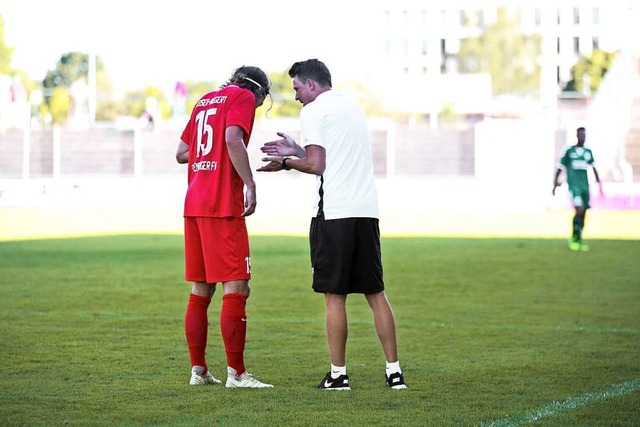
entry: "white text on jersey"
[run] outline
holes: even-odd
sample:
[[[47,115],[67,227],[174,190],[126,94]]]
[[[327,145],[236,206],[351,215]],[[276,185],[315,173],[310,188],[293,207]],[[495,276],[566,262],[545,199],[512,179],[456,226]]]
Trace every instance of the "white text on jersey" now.
[[[196,162],[192,164],[192,168],[193,172],[204,171],[213,171],[217,170],[217,162],[213,161],[199,161],[201,162]]]
[[[207,99],[203,99],[199,100],[196,106],[197,107],[208,106],[208,105],[224,103],[226,101],[227,97],[228,96],[217,96]]]

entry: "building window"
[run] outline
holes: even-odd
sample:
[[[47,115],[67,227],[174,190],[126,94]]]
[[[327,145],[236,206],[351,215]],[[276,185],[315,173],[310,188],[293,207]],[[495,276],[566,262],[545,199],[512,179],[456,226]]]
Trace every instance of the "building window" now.
[[[561,10],[559,7],[557,10],[557,23],[558,25],[561,24]]]
[[[387,39],[386,41],[385,39],[385,45],[384,50],[385,48],[385,54],[387,55],[391,55],[392,51],[392,44],[391,40]]]
[[[407,39],[403,39],[403,53],[405,56],[409,54],[409,40]]]
[[[600,11],[598,7],[594,7],[592,10],[592,23],[595,24],[599,24],[600,22]]]
[[[406,10],[404,10],[402,14],[403,16],[403,24],[405,27],[406,28],[409,24],[409,12]]]
[[[403,73],[405,74],[409,74],[409,69],[408,67],[404,67],[403,69]]]
[[[428,71],[427,67],[422,67],[422,74],[425,75],[429,72]]]
[[[574,53],[579,54],[580,52],[580,38],[578,37],[574,37],[573,40],[573,47]]]
[[[580,10],[578,7],[574,7],[573,10],[573,23],[577,25],[580,24]]]
[[[597,36],[593,36],[595,37],[592,37],[592,49],[595,50],[599,49],[599,38]]]
[[[557,53],[560,54],[561,48],[561,40],[558,36],[557,41]]]
[[[534,12],[534,18],[535,26],[537,27],[541,26],[541,10],[538,8],[536,8]]]
[[[422,39],[421,46],[421,54],[423,55],[427,55],[428,52],[427,47],[427,39]]]
[[[428,25],[428,19],[427,12],[426,10],[422,10],[421,13],[421,19],[422,27],[426,28]]]
[[[441,53],[442,57],[445,57],[446,55],[447,50],[446,49],[446,41],[445,39],[441,39]]]

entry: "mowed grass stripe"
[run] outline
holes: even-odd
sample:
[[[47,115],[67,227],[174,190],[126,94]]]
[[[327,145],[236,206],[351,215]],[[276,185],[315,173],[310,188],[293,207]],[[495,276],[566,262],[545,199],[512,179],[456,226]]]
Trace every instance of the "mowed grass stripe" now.
[[[640,379],[635,379],[612,385],[600,390],[583,394],[578,396],[570,397],[560,402],[553,402],[550,404],[521,415],[511,416],[500,420],[496,420],[481,424],[482,427],[503,427],[520,426],[530,424],[546,418],[552,417],[566,411],[572,410],[609,399],[628,395],[632,393],[640,390]]]

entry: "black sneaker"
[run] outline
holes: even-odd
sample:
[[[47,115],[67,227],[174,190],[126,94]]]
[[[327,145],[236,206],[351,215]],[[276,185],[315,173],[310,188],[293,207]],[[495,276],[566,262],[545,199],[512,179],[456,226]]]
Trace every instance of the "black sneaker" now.
[[[332,378],[329,371],[317,387],[318,389],[331,390],[351,390],[349,383],[349,379],[348,375],[341,375],[337,378]]]
[[[385,375],[387,384],[390,388],[399,390],[400,389],[406,389],[408,388],[404,380],[403,374],[398,372],[399,373],[394,373],[389,376]]]

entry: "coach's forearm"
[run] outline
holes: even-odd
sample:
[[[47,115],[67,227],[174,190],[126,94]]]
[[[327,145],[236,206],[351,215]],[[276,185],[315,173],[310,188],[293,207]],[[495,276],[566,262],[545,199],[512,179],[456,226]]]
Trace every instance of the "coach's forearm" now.
[[[305,147],[305,158],[291,159],[287,161],[287,166],[288,166],[301,172],[320,176],[324,173],[326,166],[326,156],[324,148],[316,145],[309,145]]]
[[[320,175],[324,172],[324,168],[320,168],[316,163],[311,162],[306,158],[288,158],[286,165],[290,168],[298,171],[304,173],[315,175]]]
[[[295,147],[296,152],[294,155],[299,158],[302,159],[306,158],[307,154],[305,149],[302,147],[300,147],[296,142]]]

